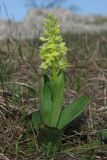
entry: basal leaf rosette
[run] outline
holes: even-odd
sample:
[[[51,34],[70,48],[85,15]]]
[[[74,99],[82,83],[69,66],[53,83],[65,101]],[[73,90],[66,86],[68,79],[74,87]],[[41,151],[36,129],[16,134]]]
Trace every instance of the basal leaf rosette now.
[[[63,42],[63,41],[60,29],[60,25],[58,24],[57,23],[57,18],[55,17],[51,14],[49,14],[47,18],[45,20],[44,25],[44,29],[42,37],[40,37],[40,39],[43,43],[43,44],[40,48],[40,57],[42,61],[40,68],[46,71],[51,70],[51,72],[58,73],[63,70],[65,70],[68,65],[67,59],[66,56],[67,52],[67,48],[65,42]]]

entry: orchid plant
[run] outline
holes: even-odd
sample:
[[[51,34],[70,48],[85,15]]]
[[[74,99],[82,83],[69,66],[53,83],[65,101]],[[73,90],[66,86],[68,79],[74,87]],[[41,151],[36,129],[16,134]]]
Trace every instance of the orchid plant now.
[[[58,151],[61,140],[61,137],[64,130],[66,126],[70,123],[81,114],[87,106],[88,105],[90,101],[89,97],[85,96],[82,96],[78,98],[63,108],[62,107],[63,99],[64,95],[65,81],[65,76],[64,72],[66,68],[70,65],[69,64],[66,57],[67,52],[67,48],[65,43],[62,38],[60,29],[60,25],[58,25],[57,18],[51,14],[50,13],[46,19],[45,18],[44,25],[44,30],[42,35],[40,38],[43,43],[39,51],[41,60],[42,60],[40,67],[41,72],[40,79],[40,85],[39,89],[40,93],[40,109],[32,114],[32,121],[38,135],[38,143],[42,151],[44,151],[47,156],[51,155]]]

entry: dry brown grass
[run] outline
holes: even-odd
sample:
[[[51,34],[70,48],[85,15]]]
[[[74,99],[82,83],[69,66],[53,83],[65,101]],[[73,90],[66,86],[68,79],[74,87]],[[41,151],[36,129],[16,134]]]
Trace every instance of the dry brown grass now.
[[[101,47],[95,45],[99,42],[99,38],[95,36],[95,39],[89,37],[91,40],[88,45],[88,52],[87,49],[87,45],[85,49],[84,48],[83,42],[86,42],[84,38],[80,41],[77,35],[73,35],[76,41],[74,41],[69,37],[65,37],[68,44],[69,50],[68,56],[71,66],[67,72],[68,82],[69,84],[65,92],[65,98],[64,103],[67,103],[71,100],[81,95],[87,95],[91,97],[91,103],[85,113],[81,116],[69,126],[67,128],[64,133],[61,148],[56,158],[57,159],[71,160],[78,159],[78,160],[82,159],[86,160],[88,156],[91,158],[92,156],[100,159],[106,157],[107,153],[102,151],[100,154],[99,145],[94,145],[96,138],[96,134],[99,130],[107,127],[106,121],[107,119],[107,63],[106,50],[97,49]],[[5,55],[11,52],[16,52],[13,55],[13,66],[7,85],[10,82],[14,81],[19,83],[19,88],[21,88],[20,95],[21,96],[17,103],[13,102],[11,91],[7,88],[5,92],[0,87],[0,160],[34,160],[45,159],[43,155],[39,150],[37,143],[37,137],[31,123],[31,112],[32,112],[39,107],[38,102],[39,102],[37,92],[39,76],[39,65],[40,61],[37,54],[37,49],[33,43],[25,42],[24,43],[11,41],[8,43],[3,41],[0,45],[1,54]],[[99,44],[107,45],[104,40],[104,35],[102,35],[102,40]],[[78,47],[77,51],[75,45],[70,45],[77,42]],[[21,85],[26,84],[32,87],[31,88]],[[89,146],[92,141],[93,146]],[[77,53],[74,54],[75,49]],[[103,54],[100,54],[102,50]],[[93,45],[95,47],[93,50]],[[36,45],[38,46],[38,42]]]

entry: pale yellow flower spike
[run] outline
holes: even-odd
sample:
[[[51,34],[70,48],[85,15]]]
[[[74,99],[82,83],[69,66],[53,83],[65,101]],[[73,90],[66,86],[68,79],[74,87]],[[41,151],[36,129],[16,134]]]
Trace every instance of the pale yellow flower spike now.
[[[43,43],[43,44],[40,48],[40,57],[42,60],[41,66],[39,67],[43,70],[46,70],[51,69],[57,72],[61,70],[64,70],[68,65],[68,63],[66,57],[67,48],[64,42],[63,41],[60,29],[60,27],[57,23],[57,21],[56,17],[55,17],[51,14],[50,13],[46,19],[45,18],[44,27],[43,36],[41,37],[40,38]]]

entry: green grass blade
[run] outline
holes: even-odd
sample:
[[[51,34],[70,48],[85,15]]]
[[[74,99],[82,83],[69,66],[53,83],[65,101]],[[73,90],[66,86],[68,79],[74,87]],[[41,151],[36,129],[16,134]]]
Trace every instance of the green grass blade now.
[[[98,135],[98,139],[104,139],[102,140],[107,139],[107,129],[103,129],[99,131],[98,130],[97,137]]]
[[[52,99],[53,101],[52,108],[51,123],[51,127],[57,127],[57,126],[59,119],[62,107],[62,104],[64,92],[64,75],[62,74],[60,74],[55,81],[54,85],[52,89]]]
[[[60,119],[58,125],[58,129],[62,129],[68,124],[72,121],[82,113],[89,103],[90,101],[89,97],[83,96],[80,97],[72,102],[72,103],[67,106],[61,114]]]

